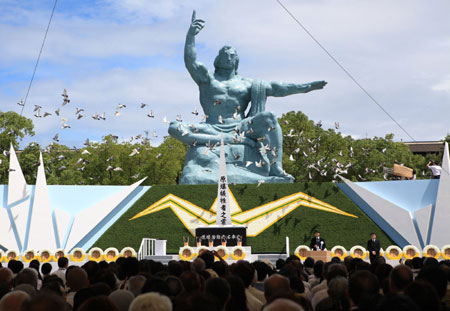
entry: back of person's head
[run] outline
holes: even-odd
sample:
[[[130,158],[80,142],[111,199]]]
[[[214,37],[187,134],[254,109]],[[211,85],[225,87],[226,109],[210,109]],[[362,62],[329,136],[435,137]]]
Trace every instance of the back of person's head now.
[[[97,262],[91,260],[91,261],[86,262],[82,267],[86,272],[90,281],[93,281],[94,277],[97,273],[99,271],[99,267]]]
[[[286,258],[286,264],[288,264],[292,261],[300,261],[300,259],[294,254]]]
[[[280,298],[275,300],[269,304],[264,308],[264,311],[303,311],[303,308],[298,304],[291,300],[283,298]]]
[[[28,284],[34,287],[35,288],[37,288],[38,279],[38,275],[36,270],[31,268],[26,268],[19,272],[14,281],[15,286],[17,286],[23,284]]]
[[[333,263],[340,264],[342,262],[340,258],[336,256],[335,256],[331,258],[331,262]]]
[[[23,263],[20,261],[14,260],[10,260],[8,263],[8,267],[13,273],[14,274],[18,274],[24,267]]]
[[[134,296],[138,296],[141,292],[142,288],[144,285],[147,279],[142,275],[137,275],[130,277],[130,279],[128,281],[128,290],[134,294]]]
[[[313,268],[315,261],[312,257],[307,257],[304,262],[305,269],[306,268]]]
[[[324,262],[321,260],[317,260],[314,264],[313,269],[313,273],[316,278],[321,278],[322,276],[324,266]]]
[[[154,293],[147,293],[140,295],[134,299],[129,308],[129,311],[172,311],[172,304],[170,300],[167,296],[161,295],[158,293],[152,292]]]
[[[266,299],[267,302],[269,302],[280,293],[288,293],[291,291],[290,288],[290,284],[289,279],[279,274],[274,274],[264,281],[264,295]]]
[[[423,261],[422,258],[418,257],[414,257],[411,261],[412,261],[413,269],[421,269],[423,265]]]
[[[328,289],[327,291],[329,296],[330,297],[335,300],[341,299],[345,297],[348,287],[348,281],[346,277],[338,276],[337,276],[327,283]]]
[[[9,289],[12,287],[13,283],[13,272],[8,268],[0,268],[0,287]]]
[[[94,297],[97,295],[96,294],[92,288],[83,288],[85,289],[80,289],[79,291],[75,293],[73,301],[73,310],[76,311],[77,311],[80,306],[86,301],[90,298]]]
[[[37,289],[33,286],[29,284],[21,284],[17,286],[16,286],[13,291],[22,291],[26,293],[32,298],[37,294]]]
[[[425,281],[416,280],[408,285],[405,289],[404,292],[405,295],[411,298],[419,308],[422,311],[440,311],[441,307],[440,301],[437,293],[435,289],[432,285]]]
[[[69,262],[67,257],[59,257],[57,263],[59,268],[67,268],[68,264],[68,262]]]
[[[93,297],[86,300],[78,309],[78,311],[119,311],[119,310],[109,297],[105,296],[96,296],[98,297]]]
[[[200,277],[199,274],[193,271],[184,271],[180,277],[180,279],[186,292],[201,291],[202,289],[202,282]]]
[[[65,292],[64,284],[63,282],[58,276],[54,275],[46,275],[48,276],[44,277],[40,291],[48,291],[57,295],[62,296]]]
[[[348,292],[350,297],[355,304],[355,305],[360,306],[366,307],[373,304],[374,300],[378,297],[379,289],[379,284],[377,278],[371,272],[364,270],[360,271],[356,271],[350,276],[348,287],[349,285]]]
[[[96,276],[94,277],[93,284],[98,283],[104,283],[108,285],[110,287],[111,291],[113,291],[117,289],[117,280],[113,272],[107,269],[106,270],[102,270],[98,272]]]
[[[415,303],[407,296],[400,294],[389,294],[389,295],[382,297],[378,303],[376,310],[379,311],[393,311],[391,310],[400,311],[419,311],[419,309]]]
[[[66,281],[67,285],[73,293],[83,288],[85,288],[89,287],[89,281],[87,272],[82,268],[80,267],[73,267],[67,272]]]
[[[293,275],[292,275],[288,277],[291,290],[296,293],[301,294],[305,292],[305,286],[303,282],[300,277]]]
[[[169,289],[169,296],[171,299],[176,297],[182,293],[184,289],[182,284],[179,278],[172,276],[168,276],[165,281]]]
[[[413,281],[413,274],[412,270],[408,267],[403,265],[399,265],[395,267],[394,267],[390,274],[390,289],[392,293],[396,293],[401,292],[405,289],[405,287]]]
[[[95,296],[101,296],[99,295],[108,296],[112,291],[112,290],[108,284],[101,282],[97,282],[99,283],[92,284],[90,287],[90,288],[93,292]]]
[[[374,272],[376,276],[383,291],[383,294],[387,295],[390,291],[389,280],[390,274],[393,268],[391,265],[384,263],[385,264],[380,264],[376,266],[375,272]]]
[[[420,271],[416,279],[417,280],[423,280],[429,282],[435,289],[440,299],[441,299],[445,296],[447,289],[448,278],[439,265],[429,265],[423,267]]]
[[[119,270],[121,275],[124,277],[130,278],[130,277],[138,274],[139,272],[139,262],[137,258],[133,257],[127,257],[120,266]]]
[[[130,305],[134,298],[134,296],[130,291],[126,290],[119,290],[121,289],[114,291],[109,295],[110,300],[115,304],[119,311],[128,311]]]
[[[224,261],[215,261],[212,266],[212,270],[214,270],[217,274],[219,277],[223,277],[228,273],[229,269],[228,264]]]
[[[215,298],[218,302],[222,311],[226,304],[229,299],[230,299],[231,291],[230,287],[227,281],[221,278],[212,278],[208,280],[207,280],[205,284],[205,294],[206,294]]]
[[[284,259],[278,258],[280,259],[276,260],[276,269],[279,270],[283,268],[283,267],[286,263]]]
[[[229,285],[231,290],[231,297],[229,301],[226,305],[226,311],[247,311],[246,302],[246,297],[245,288],[243,282],[240,278],[233,275],[230,275],[225,278]]]
[[[347,270],[345,266],[346,265],[336,263],[335,264],[331,264],[328,268],[327,273],[326,279],[327,277],[327,282],[329,282],[336,277],[340,277],[347,278]]]
[[[151,276],[153,277],[148,278],[141,290],[142,295],[143,293],[156,292],[169,297],[170,293],[169,288],[166,282],[161,278],[155,276]]]
[[[255,275],[255,269],[249,262],[241,260],[231,267],[231,273],[239,277],[243,280],[245,287],[249,287],[252,283]]]
[[[168,271],[169,275],[173,275],[174,276],[179,277],[183,271],[183,267],[181,263],[177,261],[173,260],[168,263]]]
[[[26,301],[30,300],[30,296],[25,292],[21,291],[15,291],[5,294],[0,301],[0,311],[20,311],[22,306]]]
[[[202,258],[198,257],[193,261],[193,267],[196,272],[198,272],[202,271],[206,269],[206,265],[204,260]]]
[[[206,269],[210,269],[211,268],[213,263],[214,263],[214,255],[209,251],[203,251],[198,257],[204,260]]]
[[[70,310],[69,306],[62,297],[57,295],[50,292],[45,292],[41,292],[30,300],[26,301],[23,305],[21,311],[59,311]]]
[[[43,275],[47,275],[51,273],[52,269],[52,267],[50,263],[47,262],[45,263],[41,266],[41,272]]]

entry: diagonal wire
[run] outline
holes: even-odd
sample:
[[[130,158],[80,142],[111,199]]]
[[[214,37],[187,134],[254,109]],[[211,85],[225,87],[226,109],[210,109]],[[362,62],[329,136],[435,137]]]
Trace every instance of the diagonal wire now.
[[[375,99],[353,76],[326,48],[321,44],[303,24],[298,20],[280,0],[276,0],[278,3],[293,19],[310,37],[329,57],[337,64],[358,87],[370,98],[372,102],[376,104],[399,128],[413,141],[416,141],[409,133],[405,128],[401,126],[399,122],[395,120],[395,118],[379,103]],[[450,172],[443,168],[441,172],[444,172],[450,176]]]
[[[50,26],[55,10],[56,6],[58,0],[55,0],[53,8],[50,17],[47,27],[37,59],[35,65],[33,72],[27,91],[22,107],[20,114],[22,116],[29,93],[35,76],[40,59],[46,40],[47,36]]]
[[[289,10],[280,0],[276,0],[278,3],[293,19],[311,38],[345,73],[371,100],[374,103],[402,130],[412,141],[416,141],[415,140],[401,124],[374,98],[353,76],[326,48],[311,34],[308,30]]]

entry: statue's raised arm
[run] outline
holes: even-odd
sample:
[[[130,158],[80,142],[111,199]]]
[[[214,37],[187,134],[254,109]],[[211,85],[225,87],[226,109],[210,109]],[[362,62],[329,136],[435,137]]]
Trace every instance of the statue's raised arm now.
[[[196,60],[195,36],[203,29],[205,21],[196,18],[196,13],[194,9],[192,16],[191,22],[186,38],[184,53],[184,57],[185,65],[188,71],[193,79],[197,84],[206,83],[208,80],[208,76],[209,76],[207,68],[201,63]]]
[[[294,83],[272,82],[266,83],[266,96],[282,97],[300,93],[306,93],[315,90],[321,89],[328,83],[325,81],[316,81],[311,83],[299,84]]]

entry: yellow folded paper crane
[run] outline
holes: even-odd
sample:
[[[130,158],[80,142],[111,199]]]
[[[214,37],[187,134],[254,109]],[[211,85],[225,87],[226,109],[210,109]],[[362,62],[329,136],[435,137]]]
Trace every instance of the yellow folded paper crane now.
[[[345,212],[329,204],[307,195],[301,192],[296,193],[243,212],[230,189],[230,206],[232,223],[236,225],[243,225],[247,227],[247,237],[255,237],[261,233],[273,224],[279,221],[298,207],[302,206],[351,217],[358,218],[357,216]],[[169,208],[173,211],[180,220],[193,236],[195,235],[195,229],[200,226],[211,225],[215,224],[216,220],[216,215],[217,197],[210,209],[206,210],[192,203],[172,194],[169,194],[164,197],[130,219],[132,220]]]

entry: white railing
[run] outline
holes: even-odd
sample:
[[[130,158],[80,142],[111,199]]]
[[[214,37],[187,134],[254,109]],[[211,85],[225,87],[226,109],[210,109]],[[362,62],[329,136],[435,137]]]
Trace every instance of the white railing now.
[[[156,239],[144,238],[143,238],[141,242],[137,256],[139,261],[140,260],[141,260],[148,256],[154,256],[155,254]]]

